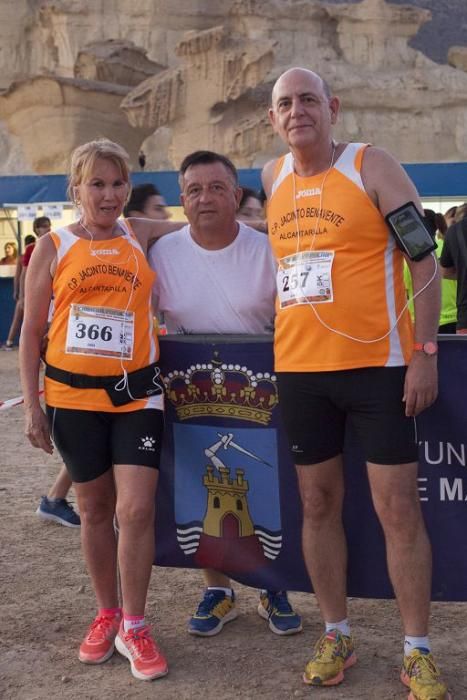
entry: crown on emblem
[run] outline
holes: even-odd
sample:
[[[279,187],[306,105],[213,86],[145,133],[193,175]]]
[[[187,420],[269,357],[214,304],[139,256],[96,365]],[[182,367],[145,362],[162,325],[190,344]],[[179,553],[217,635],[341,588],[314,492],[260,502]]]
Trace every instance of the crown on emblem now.
[[[167,374],[164,379],[168,399],[175,408],[180,421],[192,418],[209,416],[226,417],[255,422],[266,425],[270,422],[273,410],[278,402],[278,392],[275,376],[267,372],[255,372],[238,364],[228,364],[215,359],[208,363],[192,365],[185,370],[179,371],[175,370]]]

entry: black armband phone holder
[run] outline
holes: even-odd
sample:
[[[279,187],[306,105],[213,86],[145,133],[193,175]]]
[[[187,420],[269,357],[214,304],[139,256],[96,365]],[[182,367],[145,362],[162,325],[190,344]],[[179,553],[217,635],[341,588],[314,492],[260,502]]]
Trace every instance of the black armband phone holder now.
[[[421,215],[413,202],[408,202],[385,216],[385,219],[387,224],[398,246],[411,260],[418,261],[424,258],[437,248],[431,223],[426,218]]]

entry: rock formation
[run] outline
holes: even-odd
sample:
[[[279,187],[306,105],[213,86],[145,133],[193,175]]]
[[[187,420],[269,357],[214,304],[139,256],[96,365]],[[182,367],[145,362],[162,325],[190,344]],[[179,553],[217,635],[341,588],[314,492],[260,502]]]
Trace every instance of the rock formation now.
[[[254,89],[263,84],[272,67],[274,55],[270,42],[258,40],[254,43],[240,36],[233,38],[222,26],[199,32],[191,32],[177,46],[176,52],[181,62],[181,68],[167,70],[154,78],[150,78],[132,91],[122,102],[122,108],[127,114],[130,124],[135,127],[151,127],[156,132],[161,127],[170,127],[172,135],[168,156],[173,167],[198,144],[236,156],[237,165],[243,165],[245,159],[242,154],[248,159],[261,140],[258,136],[249,142],[246,150],[238,136],[238,119],[242,120],[242,132],[251,132],[252,128],[263,126],[267,132],[266,141],[272,141],[272,134],[267,126],[267,116],[264,110],[255,115]],[[151,153],[146,147],[145,151],[153,163],[156,154]]]
[[[149,60],[144,49],[137,47],[130,41],[118,40],[109,40],[102,42],[92,42],[79,51],[74,68],[74,74],[76,78],[117,84],[127,86],[135,86],[164,69],[161,65]]]
[[[272,134],[266,114],[271,86],[282,70],[296,63],[325,75],[336,94],[342,97],[342,113],[336,134],[340,139],[371,141],[389,149],[402,161],[464,160],[467,156],[467,78],[461,72],[434,63],[419,52],[407,46],[407,42],[431,16],[429,11],[409,6],[392,6],[381,0],[365,0],[358,4],[273,0],[236,0],[221,27],[190,34],[178,44],[176,51],[181,65],[149,79],[129,93],[122,103],[131,124],[141,126],[170,129],[169,160],[175,168],[186,153],[198,144],[228,153],[240,167],[259,166],[284,148]],[[146,148],[150,166],[158,168],[158,154]]]
[[[467,47],[463,46],[454,46],[449,49],[448,54],[448,61],[449,65],[467,72]]]
[[[96,137],[105,136],[124,145],[135,163],[141,142],[151,132],[150,128],[130,129],[124,115],[118,106],[130,88],[108,83],[41,76],[13,84],[10,89],[0,94],[0,116],[3,121],[3,132],[0,129],[0,146],[3,133],[4,146],[2,150],[4,174],[21,173],[63,173],[68,171],[70,151],[78,145]]]
[[[272,83],[284,69],[300,64],[323,74],[343,103],[336,136],[341,139],[370,141],[388,148],[402,161],[467,160],[467,84],[465,47],[450,50],[450,66],[437,64],[407,44],[430,18],[429,10],[377,0],[339,3],[328,0],[228,0],[218,3],[205,0],[113,0],[1,0],[0,19],[0,174],[65,171],[71,149],[84,141],[103,134],[124,144],[134,160],[141,145],[147,155],[147,169],[175,169],[188,151],[201,147],[223,151],[241,167],[258,166],[283,149],[268,124],[267,111]]]

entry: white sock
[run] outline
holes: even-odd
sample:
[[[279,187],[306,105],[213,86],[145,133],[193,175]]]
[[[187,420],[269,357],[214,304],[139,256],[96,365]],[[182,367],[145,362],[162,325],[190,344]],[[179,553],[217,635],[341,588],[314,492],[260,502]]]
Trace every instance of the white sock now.
[[[412,650],[417,649],[425,649],[429,652],[431,651],[431,647],[428,636],[424,636],[420,637],[406,635],[404,641],[404,654],[408,656]]]
[[[233,589],[231,588],[227,588],[215,586],[209,586],[208,585],[207,590],[211,591],[215,591],[215,590],[219,591],[223,591],[224,593],[232,598],[233,596]]]
[[[136,629],[141,628],[145,626],[145,616],[134,616],[128,617],[124,616],[123,624],[125,633],[132,629]]]
[[[338,622],[325,622],[325,632],[329,632],[333,630],[338,630],[342,634],[349,637],[351,635],[350,626],[347,618],[346,618]]]

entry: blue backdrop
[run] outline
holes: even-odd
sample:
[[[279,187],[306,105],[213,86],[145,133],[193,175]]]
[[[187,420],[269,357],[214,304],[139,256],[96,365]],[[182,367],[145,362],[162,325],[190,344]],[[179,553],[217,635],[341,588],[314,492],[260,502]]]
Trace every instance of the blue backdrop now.
[[[272,343],[269,337],[182,336],[162,338],[162,367],[167,389],[167,420],[157,504],[156,564],[167,566],[218,568],[242,583],[260,588],[311,591],[311,587],[302,559],[300,539],[301,509],[295,473],[281,424],[273,366]],[[466,445],[467,411],[467,338],[440,338],[439,370],[440,392],[437,402],[418,419],[420,458],[419,493],[433,548],[433,600],[467,600],[467,563],[466,550],[467,514]],[[393,596],[387,573],[382,532],[371,503],[363,458],[350,431],[345,451],[346,491],[344,518],[349,550],[348,592],[350,596],[384,598]]]
[[[467,162],[451,162],[447,163],[424,163],[402,164],[422,197],[465,197],[467,193]],[[22,175],[20,176],[0,176],[0,205],[10,204],[66,202],[67,175]],[[148,182],[154,183],[164,196],[170,207],[179,205],[178,173],[174,171],[146,171],[131,173],[132,185]],[[245,186],[257,189],[261,187],[260,169],[239,169],[239,181]]]

